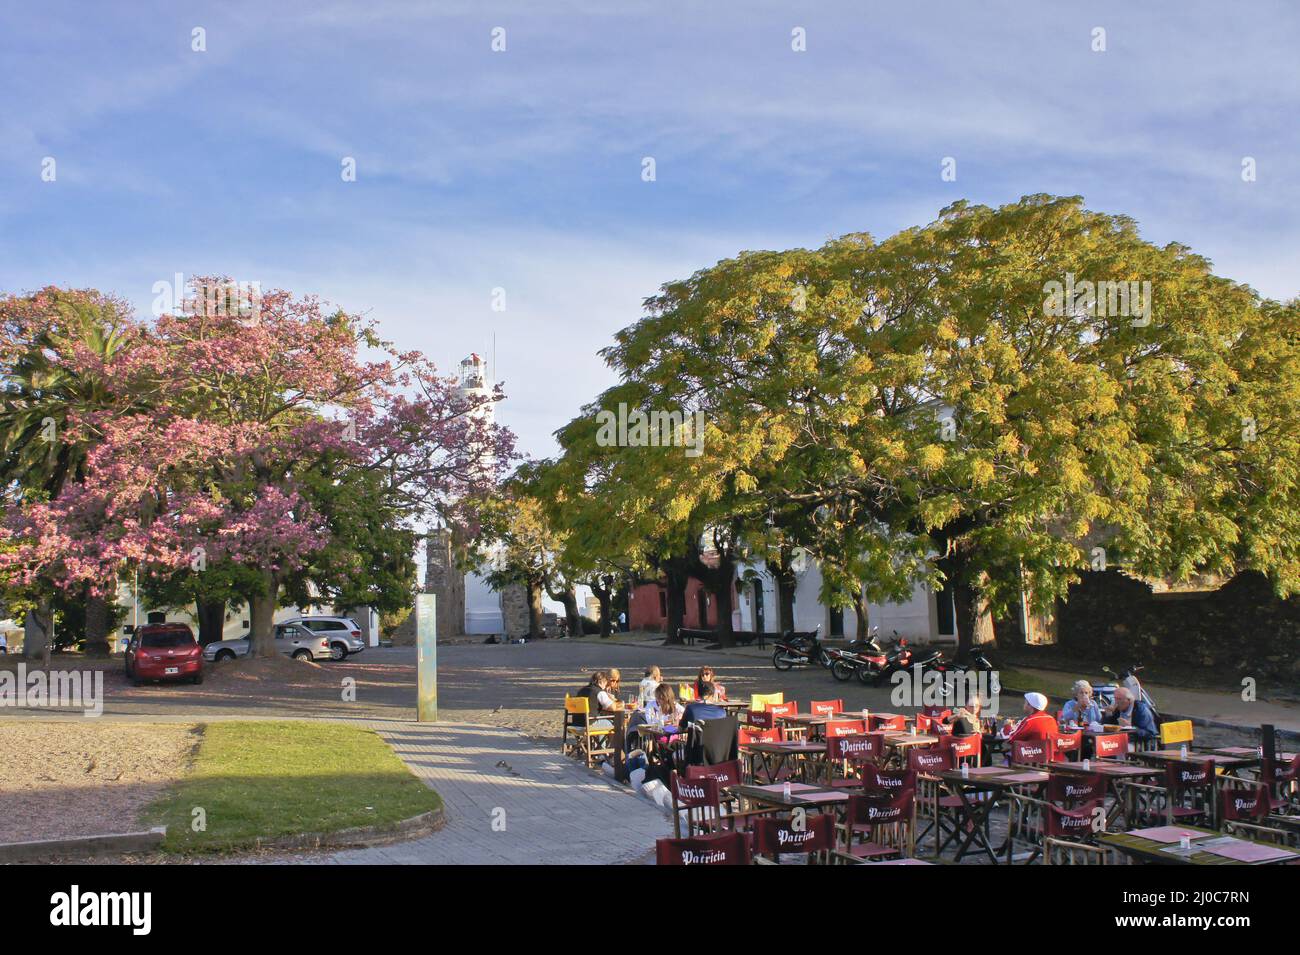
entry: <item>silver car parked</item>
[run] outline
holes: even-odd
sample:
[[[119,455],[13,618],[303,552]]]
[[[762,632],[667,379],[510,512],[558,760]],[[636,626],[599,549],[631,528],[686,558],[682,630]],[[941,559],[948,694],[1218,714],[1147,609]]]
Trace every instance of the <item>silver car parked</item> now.
[[[330,642],[331,658],[337,661],[344,660],[348,655],[362,652],[367,647],[359,627],[351,618],[331,616],[305,616],[291,619],[285,623],[301,625],[327,638]]]
[[[280,652],[298,660],[332,660],[328,639],[298,624],[287,623],[275,625],[275,645]],[[249,636],[213,642],[204,647],[203,656],[208,661],[219,662],[247,656],[250,649]]]

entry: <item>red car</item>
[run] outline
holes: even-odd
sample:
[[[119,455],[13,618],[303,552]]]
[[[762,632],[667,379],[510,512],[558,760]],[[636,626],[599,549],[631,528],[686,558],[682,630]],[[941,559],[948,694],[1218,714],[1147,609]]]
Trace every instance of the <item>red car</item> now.
[[[132,636],[125,653],[125,670],[127,678],[139,685],[145,680],[187,680],[198,685],[203,682],[202,650],[189,627],[181,622],[143,625]]]

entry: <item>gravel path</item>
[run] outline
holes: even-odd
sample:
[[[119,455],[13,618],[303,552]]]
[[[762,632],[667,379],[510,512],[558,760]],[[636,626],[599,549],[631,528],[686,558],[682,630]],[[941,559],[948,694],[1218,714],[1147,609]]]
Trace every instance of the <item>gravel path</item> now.
[[[37,840],[139,830],[138,813],[156,797],[164,787],[184,774],[198,739],[193,726],[181,723],[156,724],[88,721],[39,722],[26,720],[0,723],[0,842]]]

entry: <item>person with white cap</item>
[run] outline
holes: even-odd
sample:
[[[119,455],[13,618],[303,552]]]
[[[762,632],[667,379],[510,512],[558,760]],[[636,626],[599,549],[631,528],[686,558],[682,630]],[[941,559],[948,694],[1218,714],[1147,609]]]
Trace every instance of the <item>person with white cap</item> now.
[[[1011,730],[1006,737],[1010,741],[1036,741],[1043,742],[1050,741],[1059,730],[1057,721],[1047,710],[1049,703],[1048,699],[1044,694],[1037,692],[1025,693],[1024,711],[1025,715]]]

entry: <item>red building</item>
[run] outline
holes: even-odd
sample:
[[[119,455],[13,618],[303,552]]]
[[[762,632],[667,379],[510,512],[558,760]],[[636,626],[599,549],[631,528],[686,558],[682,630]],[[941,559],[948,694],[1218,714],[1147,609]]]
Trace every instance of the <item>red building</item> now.
[[[629,628],[635,630],[665,631],[667,619],[667,589],[662,583],[646,583],[634,587],[629,596]],[[696,578],[689,578],[687,582],[683,627],[694,629],[709,629],[717,626],[717,609],[715,597]],[[737,604],[733,597],[733,608]]]

